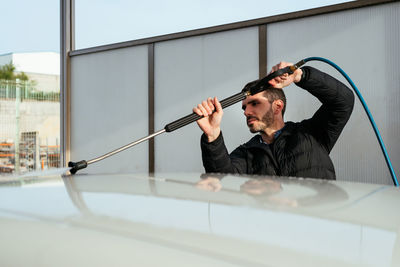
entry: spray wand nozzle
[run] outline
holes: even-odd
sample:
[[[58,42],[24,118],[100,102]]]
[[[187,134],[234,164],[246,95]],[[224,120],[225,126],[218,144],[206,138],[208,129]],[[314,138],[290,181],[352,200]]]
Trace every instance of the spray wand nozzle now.
[[[67,166],[72,168],[68,171],[72,174],[75,174],[78,170],[86,168],[88,164],[87,165],[87,161],[83,160],[82,161],[76,162],[71,162],[71,161],[67,164],[69,165]]]

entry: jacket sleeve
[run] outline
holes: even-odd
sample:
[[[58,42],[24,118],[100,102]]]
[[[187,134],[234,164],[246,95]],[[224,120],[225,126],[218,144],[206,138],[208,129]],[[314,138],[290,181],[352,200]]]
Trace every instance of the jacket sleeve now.
[[[349,119],[353,109],[354,103],[354,94],[349,88],[339,81],[325,73],[311,67],[303,67],[302,69],[304,74],[301,81],[296,85],[306,90],[319,99],[322,105],[313,116],[311,119],[305,120],[302,123],[325,148],[327,149],[328,153],[331,151],[343,129]]]
[[[247,169],[246,154],[238,148],[230,156],[225,145],[222,133],[222,131],[218,138],[212,142],[209,143],[204,133],[201,137],[201,145],[203,165],[207,173],[245,173]]]

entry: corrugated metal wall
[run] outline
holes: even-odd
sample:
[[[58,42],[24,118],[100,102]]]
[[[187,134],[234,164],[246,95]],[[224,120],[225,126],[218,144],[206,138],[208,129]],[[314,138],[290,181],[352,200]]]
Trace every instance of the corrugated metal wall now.
[[[147,46],[139,46],[126,48],[74,57],[71,63],[71,86],[72,90],[71,99],[71,159],[89,159],[94,158],[144,136],[148,135],[147,126],[148,122],[147,103],[148,71],[147,66]],[[148,150],[144,143],[132,149],[106,159],[100,164],[93,164],[86,171],[93,173],[102,173],[147,172],[148,168],[147,160]]]
[[[243,29],[165,42],[155,45],[155,129],[162,129],[166,124],[192,112],[192,108],[206,98],[216,96],[221,100],[240,91],[247,81],[257,79],[258,71],[258,32],[257,27]],[[204,172],[201,159],[200,142],[201,132],[196,123],[180,129],[175,132],[158,137],[155,141],[155,170],[159,172],[184,171]],[[238,144],[245,142],[250,136],[245,123],[240,104],[226,109],[222,128],[228,147],[233,148]]]
[[[347,73],[359,89],[369,107],[371,112],[385,142],[396,172],[400,174],[400,140],[398,136],[400,132],[400,87],[400,78],[397,65],[400,59],[399,45],[400,37],[400,3],[393,3],[384,5],[298,19],[267,25],[267,62],[269,66],[280,60],[285,59],[296,62],[301,59],[312,56],[318,56],[327,58],[333,61]],[[336,169],[338,180],[351,180],[392,184],[392,180],[373,130],[360,102],[357,98],[354,111],[339,140],[331,153]],[[293,86],[287,89],[288,105],[286,119],[296,121],[310,117],[320,105],[317,100],[306,92]],[[332,75],[348,85],[344,78],[334,69],[324,63],[311,62],[307,65],[316,67]]]
[[[400,100],[398,71],[395,64],[399,61],[399,28],[400,2],[386,4],[267,24],[266,36],[267,68],[282,60],[295,62],[310,56],[325,57],[335,62],[347,72],[362,92],[381,131],[397,173],[399,172],[400,149],[397,134],[400,129],[399,106]],[[147,135],[148,131],[148,65],[148,45],[139,45],[128,48],[114,48],[110,51],[76,54],[71,59],[71,159],[90,159]],[[204,98],[215,95],[222,99],[240,91],[246,82],[258,78],[259,64],[259,46],[258,26],[163,41],[155,41],[154,46],[154,112],[155,130],[161,129],[168,123],[191,112],[192,108]],[[346,180],[392,184],[391,179],[375,137],[360,103],[356,100],[354,113],[332,153],[339,180]],[[155,172],[192,172],[203,171],[199,145],[200,131],[195,124],[155,138]],[[142,144],[89,168],[85,172],[148,172],[148,145]],[[226,109],[222,127],[229,151],[250,138],[239,104]],[[287,120],[297,121],[311,116],[318,107],[318,101],[293,85],[286,90],[288,99]],[[344,81],[337,72],[327,65],[312,62],[310,64]]]

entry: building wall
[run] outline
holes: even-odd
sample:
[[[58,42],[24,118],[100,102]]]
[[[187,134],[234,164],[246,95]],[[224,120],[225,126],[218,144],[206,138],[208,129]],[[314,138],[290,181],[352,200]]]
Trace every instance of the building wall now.
[[[30,73],[26,73],[28,76],[30,80],[34,81],[34,86],[38,91],[49,92],[60,92],[60,75],[58,74],[56,75],[50,74]]]
[[[60,110],[60,106],[59,102],[29,101],[24,101],[20,103],[20,120],[19,127],[20,133],[25,132],[33,132],[37,131],[42,144],[56,145],[58,138],[59,140]],[[15,100],[0,100],[0,142],[14,142],[17,128],[16,111],[16,105]]]
[[[7,54],[4,54],[0,55],[0,66],[8,64],[11,62],[12,64],[13,54],[11,53]]]
[[[21,71],[29,73],[39,73],[44,74],[59,75],[60,71],[60,57],[59,53],[51,52],[34,52],[32,53],[15,53],[0,55],[0,61],[0,65],[10,63],[10,57],[12,62],[16,67],[16,71]],[[1,59],[3,57],[4,55],[4,59]]]
[[[31,80],[35,81],[37,90],[47,92],[60,92],[60,54],[52,52],[38,52],[36,53],[12,53],[0,55],[0,66],[11,63],[16,67],[16,73],[24,72],[29,78]]]

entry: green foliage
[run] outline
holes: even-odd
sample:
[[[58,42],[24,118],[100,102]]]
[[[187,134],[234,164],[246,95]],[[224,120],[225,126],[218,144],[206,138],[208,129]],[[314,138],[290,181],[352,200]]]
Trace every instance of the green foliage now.
[[[28,81],[29,79],[29,77],[23,72],[16,74],[15,71],[15,67],[11,62],[0,67],[0,81],[1,79],[6,80],[14,80],[19,79],[22,81]]]
[[[29,79],[29,77],[23,72],[20,73],[15,76],[16,78],[21,80],[22,81],[28,81]]]
[[[14,70],[15,72],[15,67],[11,62],[8,64],[4,65],[0,67],[0,79],[9,80],[13,80],[15,79]]]

